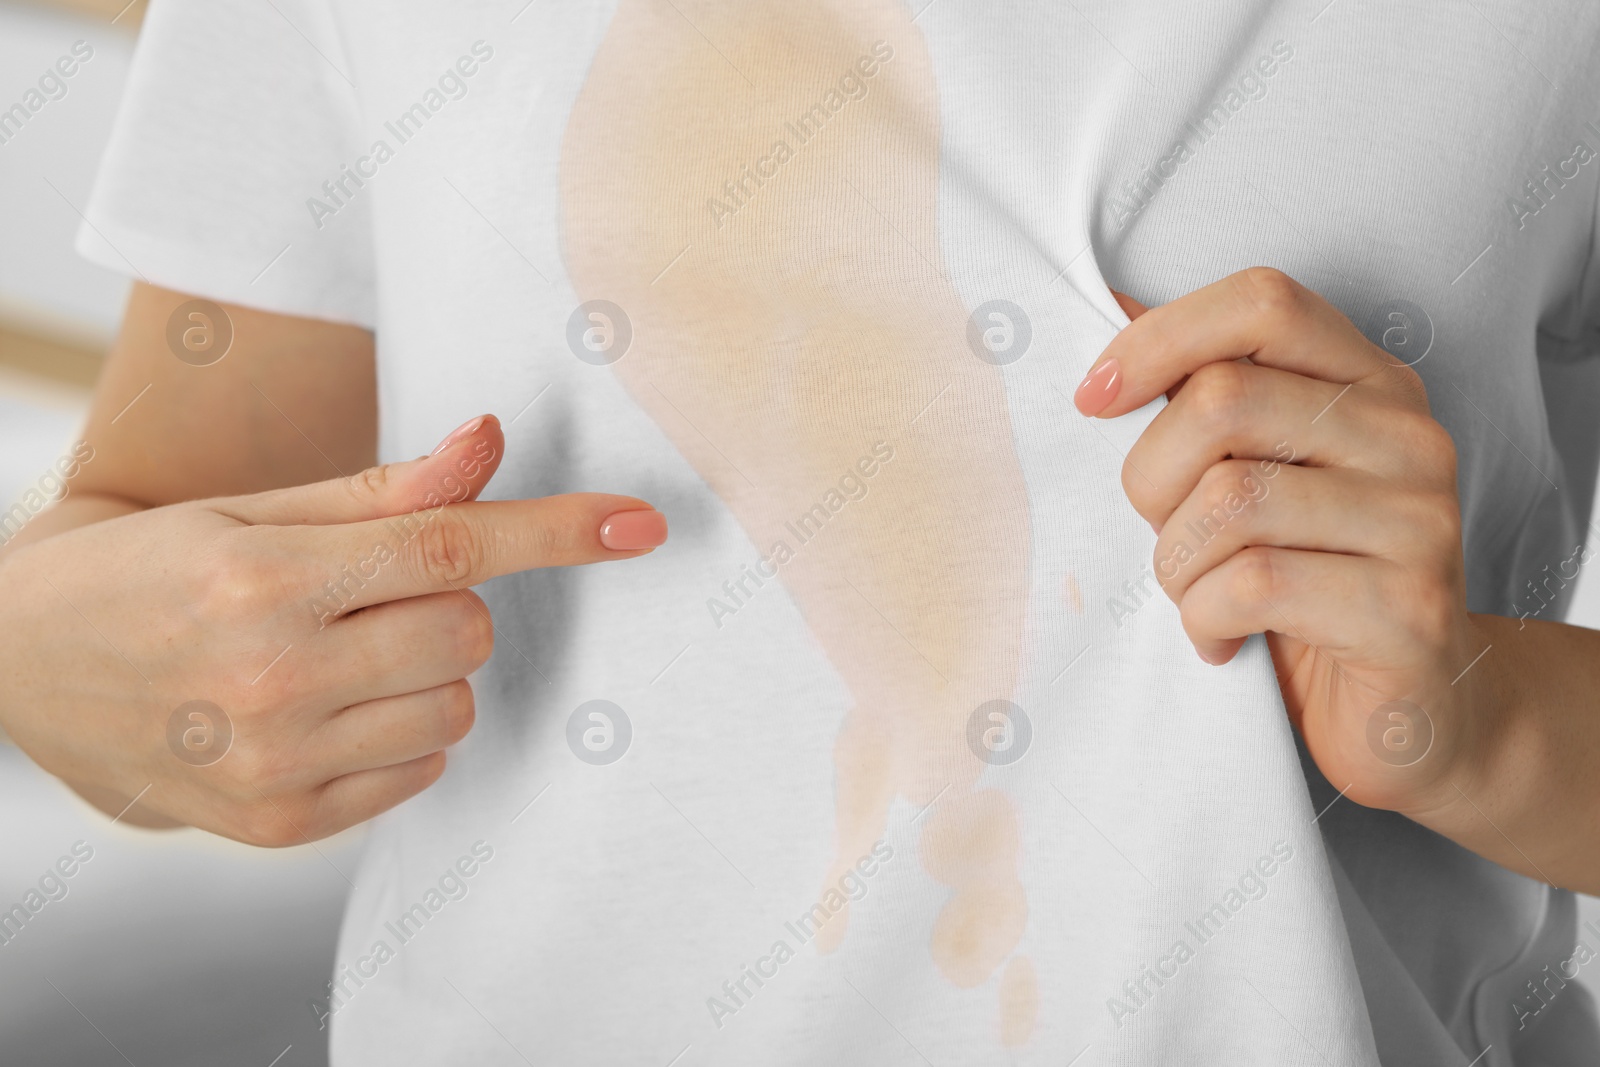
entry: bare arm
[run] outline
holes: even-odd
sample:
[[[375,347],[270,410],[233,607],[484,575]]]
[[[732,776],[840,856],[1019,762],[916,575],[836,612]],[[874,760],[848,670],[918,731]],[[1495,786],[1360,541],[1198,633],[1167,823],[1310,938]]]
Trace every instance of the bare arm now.
[[[1473,617],[1489,648],[1472,673],[1483,672],[1473,685],[1483,705],[1491,709],[1480,729],[1481,740],[1435,808],[1412,817],[1467,848],[1531,878],[1590,894],[1600,892],[1600,641],[1600,632],[1569,624],[1478,615]]]
[[[315,481],[369,467],[374,460],[376,429],[373,336],[365,329],[226,306],[233,330],[232,346],[219,362],[199,368],[177,358],[167,345],[167,323],[176,310],[194,297],[137,282],[90,406],[83,438],[93,455],[69,482],[68,495],[34,518],[0,548],[0,560],[21,547],[81,526],[180,501],[249,493]],[[84,783],[71,783],[81,796],[109,814],[121,812],[129,798]],[[145,826],[173,826],[175,822],[134,808],[122,818]]]
[[[447,750],[471,729],[476,705],[468,678],[493,652],[494,628],[487,605],[469,587],[494,577],[533,568],[631,559],[665,540],[665,520],[641,499],[592,493],[489,503],[475,501],[504,454],[504,434],[491,414],[467,420],[425,457],[374,468],[373,338],[362,330],[230,308],[234,347],[216,364],[196,368],[166,350],[167,322],[183,296],[140,287],[101,385],[67,501],[28,523],[0,556],[0,618],[15,638],[0,645],[0,725],[31,758],[102,808],[146,825],[192,825],[257,845],[289,845],[326,836],[372,817],[430,786],[444,770]]]
[[[137,283],[91,404],[84,436],[94,456],[71,481],[69,497],[34,519],[2,552],[61,531],[144,508],[221,495],[241,494],[320,480],[371,466],[375,452],[376,406],[372,334],[359,328],[226,306],[233,325],[233,342],[224,359],[203,368],[184,363],[167,348],[167,320],[191,296]]]

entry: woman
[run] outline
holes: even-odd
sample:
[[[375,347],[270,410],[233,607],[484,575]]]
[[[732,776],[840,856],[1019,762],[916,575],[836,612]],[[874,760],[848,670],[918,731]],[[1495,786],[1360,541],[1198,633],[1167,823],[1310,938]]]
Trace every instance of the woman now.
[[[1599,13],[1573,1],[1535,24],[1516,5],[1070,4],[671,2],[447,8],[214,2],[155,6],[80,246],[140,280],[99,391],[71,496],[12,540],[0,576],[15,621],[3,725],[33,757],[113,815],[281,846],[312,840],[376,816],[328,989],[311,1002],[340,1063],[583,1062],[1586,1063],[1600,1030],[1575,976],[1588,958],[1567,888],[1597,890],[1593,635],[1556,622],[1581,562],[1598,444],[1580,398],[1593,385],[1600,279],[1593,257]]]

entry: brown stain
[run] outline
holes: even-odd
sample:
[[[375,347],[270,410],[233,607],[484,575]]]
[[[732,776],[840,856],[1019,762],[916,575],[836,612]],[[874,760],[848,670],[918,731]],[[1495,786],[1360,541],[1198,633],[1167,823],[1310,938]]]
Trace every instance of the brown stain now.
[[[1037,973],[1032,962],[1025,957],[1015,957],[1007,965],[999,982],[1000,1030],[1002,1043],[1010,1048],[1024,1045],[1031,1037],[1037,1020],[1039,997]]]
[[[967,308],[943,273],[938,231],[939,123],[937,88],[923,40],[899,0],[754,0],[726,6],[701,0],[620,0],[569,122],[561,154],[565,255],[580,300],[613,300],[633,321],[634,346],[613,370],[730,509],[763,554],[780,539],[796,552],[780,577],[854,698],[836,741],[836,858],[823,883],[832,886],[883,834],[896,797],[930,809],[920,851],[930,875],[955,890],[930,933],[930,954],[944,977],[963,989],[987,982],[1020,941],[1026,921],[1015,810],[1004,793],[974,789],[983,766],[966,746],[966,720],[979,703],[1012,693],[1017,677],[1028,581],[1029,514],[1000,373],[966,349]],[[786,524],[808,511],[881,441],[894,451],[856,499],[802,546]],[[773,151],[782,138],[790,154],[722,223],[707,203]],[[839,91],[842,76],[875,51],[879,63],[860,100]],[[804,144],[787,125],[821,101],[828,117]],[[818,934],[819,950],[829,952],[847,935],[848,912],[840,912]]]
[[[1068,605],[1074,613],[1081,616],[1083,612],[1083,602],[1081,590],[1075,575],[1069,573],[1064,581],[1063,590],[1064,597]]]
[[[935,920],[931,946],[934,960],[947,979],[961,988],[973,988],[986,981],[1021,939],[1026,922],[1027,902],[1021,883],[1013,879],[991,884],[983,884],[958,890]]]
[[[942,804],[929,813],[924,820],[919,852],[927,872],[941,883],[958,889],[1015,879],[1017,871],[1019,847],[1018,827],[1011,798],[997,789],[983,789],[960,801]]]

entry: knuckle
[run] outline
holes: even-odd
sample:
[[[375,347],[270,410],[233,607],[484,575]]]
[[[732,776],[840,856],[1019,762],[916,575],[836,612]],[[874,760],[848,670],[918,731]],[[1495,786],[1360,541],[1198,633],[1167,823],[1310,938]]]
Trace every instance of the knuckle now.
[[[1254,604],[1265,600],[1269,604],[1281,599],[1282,592],[1278,587],[1283,579],[1280,571],[1276,564],[1276,553],[1269,548],[1254,546],[1242,550],[1234,557],[1230,578],[1230,594],[1237,604]]]
[[[1249,515],[1248,501],[1260,496],[1260,487],[1253,462],[1242,460],[1225,460],[1210,467],[1202,475],[1199,486],[1199,499],[1206,508],[1206,519],[1225,524]]]
[[[1186,596],[1178,603],[1180,624],[1190,641],[1197,643],[1208,638],[1214,625],[1215,606],[1209,603],[1203,603],[1198,597]]]
[[[474,525],[458,514],[442,510],[433,517],[410,543],[412,563],[420,575],[430,581],[451,586],[467,584],[476,570],[478,560],[482,558],[482,539]]]
[[[1147,518],[1154,514],[1154,509],[1159,503],[1158,494],[1136,467],[1133,458],[1135,452],[1130,452],[1121,467],[1120,480],[1124,494],[1136,511]]]
[[[1249,268],[1236,275],[1243,296],[1251,310],[1263,317],[1279,319],[1298,315],[1303,308],[1305,289],[1287,274],[1275,268],[1258,266]]]
[[[1462,521],[1458,504],[1453,492],[1441,492],[1418,494],[1414,499],[1413,512],[1408,520],[1432,559],[1442,555],[1454,559],[1454,554],[1460,551],[1462,535]]]
[[[1453,438],[1441,423],[1428,416],[1422,416],[1417,421],[1417,451],[1440,472],[1448,472],[1449,482],[1453,487],[1457,461],[1457,449]]]
[[[464,678],[448,685],[443,710],[443,735],[447,744],[453,744],[465,737],[470,731],[475,721],[475,698],[470,684]]]
[[[407,795],[414,795],[428,789],[437,782],[445,770],[447,758],[443,751],[437,751],[414,762],[414,789]]]
[[[1448,430],[1428,414],[1411,410],[1397,411],[1391,409],[1386,419],[1388,430],[1385,440],[1393,443],[1394,455],[1430,482],[1436,482],[1454,487],[1457,467],[1457,451],[1455,443]]]
[[[1232,361],[1207,364],[1195,371],[1178,395],[1187,398],[1187,406],[1206,424],[1220,430],[1230,430],[1243,421],[1248,400],[1247,380],[1244,368]]]
[[[455,617],[447,623],[454,641],[457,662],[469,665],[473,671],[489,661],[495,646],[495,628],[488,609],[477,596],[471,596],[471,600],[464,599],[455,606]]]
[[[367,468],[348,478],[346,484],[352,496],[358,500],[364,501],[385,495],[391,482],[393,471],[390,464],[382,464]]]
[[[1420,373],[1413,367],[1396,360],[1385,351],[1385,359],[1393,361],[1382,371],[1388,383],[1408,406],[1415,408],[1426,414],[1431,411],[1425,382]]]
[[[213,555],[200,574],[199,608],[201,615],[208,620],[226,623],[256,621],[269,612],[277,600],[279,581],[267,561],[241,545],[231,544]]]
[[[1229,598],[1230,594],[1227,589],[1206,583],[1205,587],[1197,592],[1197,587],[1191,587],[1177,603],[1181,627],[1192,641],[1199,641],[1214,637],[1216,632],[1224,627],[1234,613]]]

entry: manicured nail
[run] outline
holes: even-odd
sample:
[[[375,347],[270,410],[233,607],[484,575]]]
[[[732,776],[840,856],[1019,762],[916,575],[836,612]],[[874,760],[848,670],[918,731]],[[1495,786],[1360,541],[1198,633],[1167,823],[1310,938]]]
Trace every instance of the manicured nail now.
[[[606,548],[616,551],[630,551],[655,548],[665,542],[668,533],[665,516],[657,510],[634,510],[614,514],[603,520],[600,529],[600,540]]]
[[[1197,655],[1207,664],[1213,666],[1219,665],[1219,660],[1214,660],[1207,656],[1205,652],[1201,651],[1197,645],[1196,648]]]
[[[487,415],[481,415],[463,424],[447,436],[429,455],[436,455],[443,451],[451,445],[469,436],[484,424]]]
[[[1121,382],[1119,360],[1112,358],[1099,365],[1084,378],[1075,392],[1074,403],[1083,415],[1091,417],[1099,414],[1116,398]]]

